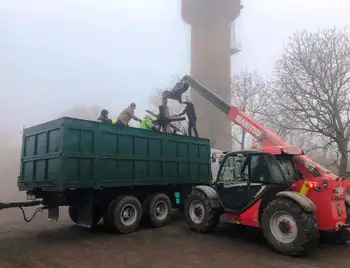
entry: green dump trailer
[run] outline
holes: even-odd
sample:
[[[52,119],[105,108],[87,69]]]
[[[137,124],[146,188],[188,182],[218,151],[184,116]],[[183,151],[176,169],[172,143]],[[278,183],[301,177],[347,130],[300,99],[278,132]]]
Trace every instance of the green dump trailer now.
[[[91,227],[99,222],[103,218],[104,225],[110,230],[125,233],[133,232],[138,226],[141,220],[147,220],[155,227],[160,227],[166,224],[170,220],[172,208],[181,209],[187,196],[195,185],[211,185],[211,171],[210,140],[166,133],[156,132],[136,128],[102,124],[97,122],[64,117],[45,123],[24,129],[23,138],[20,174],[18,180],[18,190],[27,192],[27,198],[32,202],[0,204],[0,208],[31,206],[41,203],[48,211],[49,218],[58,220],[60,206],[69,206],[69,214],[72,221],[80,225]]]

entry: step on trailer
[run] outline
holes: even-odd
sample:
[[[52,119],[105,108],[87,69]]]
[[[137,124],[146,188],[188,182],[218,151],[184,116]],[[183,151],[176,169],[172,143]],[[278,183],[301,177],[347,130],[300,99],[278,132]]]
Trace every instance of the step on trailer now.
[[[17,207],[21,208],[26,222],[31,221],[34,216],[29,219],[25,217],[23,207],[38,206],[35,214],[44,209],[48,209],[48,218],[57,221],[59,217],[59,207],[68,206],[70,219],[79,225],[90,227],[95,225],[103,218],[104,225],[110,230],[128,234],[138,228],[141,218],[149,222],[155,227],[165,226],[170,220],[172,208],[183,209],[185,199],[196,185],[211,185],[211,176],[210,145],[209,140],[127,127],[103,124],[92,121],[64,117],[45,123],[24,129],[23,136],[20,174],[18,180],[18,187],[20,191],[26,191],[28,202],[0,203],[0,209]]]
[[[191,87],[227,115],[227,119],[237,124],[254,137],[260,145],[260,149],[256,150],[226,153],[220,165],[216,179],[211,186],[204,185],[195,187],[185,204],[185,219],[190,228],[198,232],[208,232],[214,230],[222,214],[226,221],[247,226],[261,228],[266,239],[275,250],[282,253],[292,255],[304,253],[312,251],[317,244],[319,237],[329,237],[335,241],[349,241],[350,217],[350,198],[347,192],[347,182],[344,177],[337,176],[313,161],[305,155],[302,149],[294,147],[260,124],[236,107],[232,107],[211,91],[189,76],[185,76],[174,88],[172,94],[177,96],[183,93]]]

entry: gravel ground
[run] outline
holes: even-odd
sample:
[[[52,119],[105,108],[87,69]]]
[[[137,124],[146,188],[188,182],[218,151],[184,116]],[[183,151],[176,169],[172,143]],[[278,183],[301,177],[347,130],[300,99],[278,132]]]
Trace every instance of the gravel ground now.
[[[237,268],[244,267],[251,268],[256,267],[287,268],[346,267],[350,260],[349,247],[345,245],[320,245],[315,255],[307,257],[289,257],[277,254],[271,251],[259,232],[227,224],[221,224],[215,233],[202,235],[191,232],[178,214],[170,225],[159,229],[142,228],[134,233],[126,235],[116,235],[105,232],[102,226],[92,230],[75,226],[67,219],[66,212],[58,223],[52,223],[46,220],[46,215],[39,215],[37,219],[29,224],[20,220],[20,211],[0,211],[0,260],[1,268],[86,268],[94,267],[113,268],[127,267],[132,268],[158,268],[162,267],[171,268],[193,267],[208,268],[233,267]]]

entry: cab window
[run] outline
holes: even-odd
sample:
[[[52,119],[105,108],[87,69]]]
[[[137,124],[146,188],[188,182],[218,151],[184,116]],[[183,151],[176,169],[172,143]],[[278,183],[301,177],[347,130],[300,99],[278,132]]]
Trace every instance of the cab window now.
[[[234,155],[230,156],[227,156],[224,161],[222,167],[219,177],[219,180],[232,181],[247,181],[249,177],[248,172],[248,158],[242,155]]]
[[[277,161],[272,155],[264,154],[260,155],[251,155],[251,183],[278,184],[285,184],[285,178]]]
[[[289,155],[280,155],[276,157],[281,167],[286,178],[287,183],[288,182],[291,182],[296,181],[299,177],[299,175],[295,167],[293,160],[293,156]]]

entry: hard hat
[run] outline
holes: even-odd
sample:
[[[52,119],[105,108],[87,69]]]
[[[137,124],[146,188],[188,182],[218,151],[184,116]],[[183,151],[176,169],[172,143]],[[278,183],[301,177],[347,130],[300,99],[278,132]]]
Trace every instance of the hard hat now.
[[[108,110],[104,109],[101,111],[101,115],[108,115]]]

